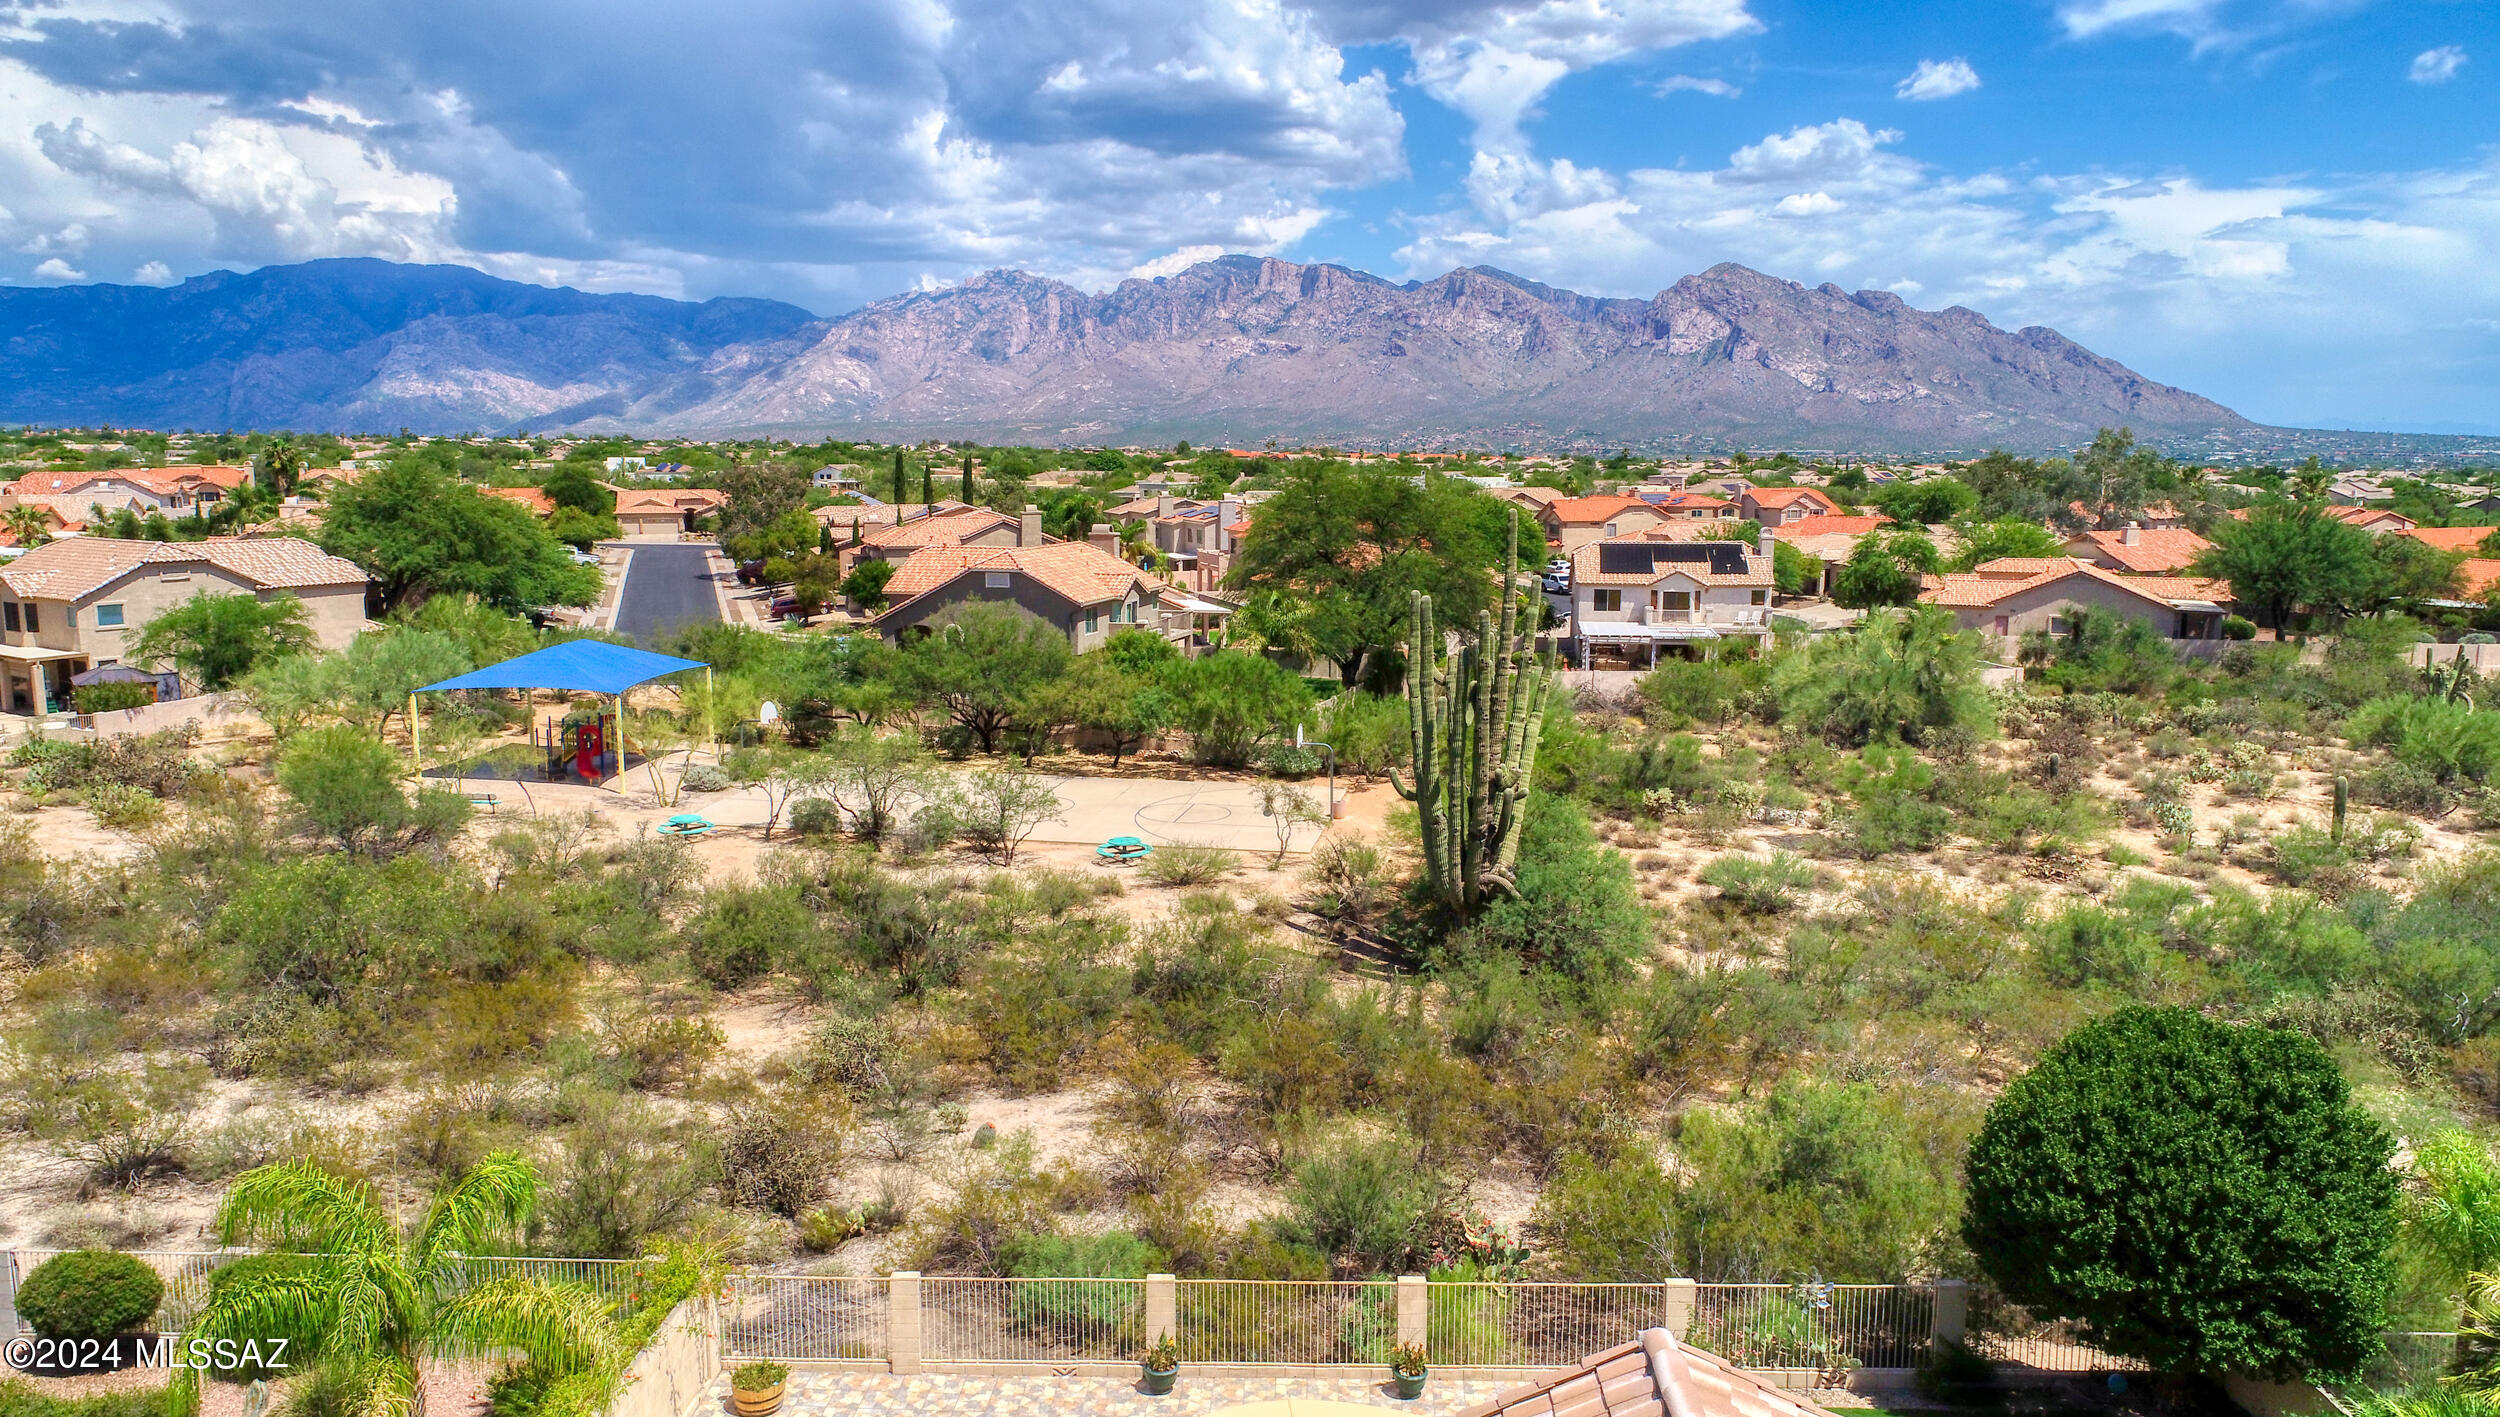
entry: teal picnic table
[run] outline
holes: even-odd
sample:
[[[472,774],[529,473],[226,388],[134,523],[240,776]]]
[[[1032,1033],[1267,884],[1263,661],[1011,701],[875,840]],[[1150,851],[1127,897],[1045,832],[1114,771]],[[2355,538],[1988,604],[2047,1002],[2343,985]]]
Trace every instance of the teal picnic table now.
[[[682,813],[670,817],[657,830],[661,836],[679,839],[695,838],[708,835],[717,830],[716,824],[698,814]]]
[[[1152,847],[1140,838],[1129,836],[1111,838],[1096,848],[1096,855],[1099,860],[1115,864],[1140,860],[1151,854]]]

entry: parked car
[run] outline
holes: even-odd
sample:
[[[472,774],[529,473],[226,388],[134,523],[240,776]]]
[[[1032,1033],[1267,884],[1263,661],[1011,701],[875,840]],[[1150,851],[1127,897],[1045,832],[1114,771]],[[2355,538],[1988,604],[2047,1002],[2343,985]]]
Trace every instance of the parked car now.
[[[576,565],[599,565],[599,558],[595,555],[576,549],[569,552],[569,557]]]
[[[786,595],[778,597],[772,602],[769,613],[772,619],[787,619],[795,617],[798,613],[798,606],[795,597]]]
[[[1554,558],[1548,562],[1544,569],[1547,576],[1563,575],[1567,577],[1570,569],[1570,562],[1568,558]]]
[[[1542,577],[1542,588],[1545,592],[1553,594],[1568,594],[1571,584],[1568,573],[1549,572]]]

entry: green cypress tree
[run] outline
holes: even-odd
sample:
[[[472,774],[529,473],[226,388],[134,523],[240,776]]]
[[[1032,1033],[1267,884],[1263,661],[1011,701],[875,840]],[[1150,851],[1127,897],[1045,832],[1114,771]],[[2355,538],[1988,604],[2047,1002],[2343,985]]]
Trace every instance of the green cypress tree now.
[[[975,489],[974,458],[968,450],[963,456],[961,498],[966,504],[975,504]]]
[[[934,499],[933,493],[932,462],[924,462],[921,479],[921,499],[924,505],[933,505]]]
[[[893,482],[893,500],[898,507],[907,500],[907,488],[905,462],[903,450],[897,446],[894,455]]]

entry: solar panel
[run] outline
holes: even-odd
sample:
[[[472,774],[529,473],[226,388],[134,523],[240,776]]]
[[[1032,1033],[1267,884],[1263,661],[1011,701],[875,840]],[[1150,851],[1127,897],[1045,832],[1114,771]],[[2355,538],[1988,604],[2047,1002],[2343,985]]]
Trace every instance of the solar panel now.
[[[1600,543],[1598,572],[1613,575],[1644,575],[1653,573],[1661,565],[1704,565],[1714,575],[1740,575],[1745,569],[1745,549],[1741,544],[1729,542],[1664,543],[1660,542]]]

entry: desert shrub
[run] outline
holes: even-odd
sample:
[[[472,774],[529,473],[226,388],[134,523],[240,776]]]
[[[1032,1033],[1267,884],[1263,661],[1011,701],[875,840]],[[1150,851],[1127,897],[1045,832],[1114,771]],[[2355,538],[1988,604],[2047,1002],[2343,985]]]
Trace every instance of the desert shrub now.
[[[1951,814],[1929,796],[1936,780],[1933,769],[1907,748],[1871,746],[1840,774],[1856,804],[1847,824],[1851,848],[1868,859],[1891,853],[1925,851],[1942,841],[1950,828]]]
[[[897,1079],[898,1044],[891,1026],[885,1018],[836,1015],[823,1021],[810,1033],[799,1054],[794,1071],[803,1083],[834,1087],[857,1099],[892,1088]]]
[[[824,913],[823,928],[811,936],[793,936],[783,945],[783,963],[812,998],[829,998],[847,988],[847,970],[858,969],[889,977],[899,991],[909,997],[956,982],[973,950],[972,905],[952,879],[912,882],[878,868],[872,860],[848,858],[833,862],[819,878],[805,886],[806,896]]]
[[[1371,919],[1387,900],[1390,890],[1386,861],[1380,849],[1354,833],[1332,832],[1311,852],[1309,877],[1316,889],[1312,907],[1323,915],[1359,923]]]
[[[681,777],[681,786],[684,791],[705,793],[725,791],[734,785],[734,781],[726,771],[716,765],[705,763],[698,763],[687,767]]]
[[[1411,1146],[1390,1140],[1341,1145],[1297,1165],[1287,1186],[1285,1237],[1333,1257],[1343,1271],[1356,1274],[1407,1273],[1430,1254],[1433,1223],[1445,1200],[1445,1179],[1418,1161]]]
[[[1047,1232],[1068,1188],[1066,1177],[1037,1166],[1031,1133],[1019,1131],[998,1140],[992,1147],[964,1154],[941,1168],[944,1200],[925,1206],[900,1245],[900,1252],[919,1268],[994,1275],[1003,1273],[1002,1252],[1020,1238]]]
[[[814,931],[815,921],[795,890],[773,885],[732,885],[710,891],[702,908],[687,921],[681,932],[688,961],[694,972],[714,988],[731,991],[762,977],[772,967],[777,951]]]
[[[2226,1024],[2180,1008],[2131,1007],[2075,1030],[1999,1096],[1969,1153],[1964,1238],[2005,1297],[2040,1316],[2076,1320],[2104,1350],[2145,1359],[2161,1371],[2262,1374],[2285,1380],[2348,1381],[2374,1356],[2391,1280],[2399,1180],[2388,1166],[2395,1144],[2380,1125],[2352,1102],[2338,1065],[2312,1040],[2287,1031]]]
[[[166,1396],[162,1389],[135,1388],[117,1391],[100,1391],[81,1396],[63,1396],[41,1389],[25,1379],[11,1378],[0,1381],[0,1417],[167,1417]]]
[[[800,837],[817,838],[839,835],[843,830],[842,812],[833,801],[808,797],[794,804],[790,810],[789,825],[791,831]]]
[[[412,800],[398,785],[398,755],[376,736],[356,726],[341,724],[305,731],[292,740],[281,757],[276,776],[314,829],[350,850],[384,856],[450,837],[466,822],[472,810],[464,794],[447,787],[421,787]]]
[[[726,1046],[726,1034],[719,1024],[702,1016],[665,1014],[646,1009],[628,1009],[603,1021],[603,1040],[615,1058],[624,1085],[639,1091],[662,1092],[681,1087],[699,1078],[707,1066]]]
[[[135,1329],[152,1318],[164,1294],[164,1284],[154,1270],[138,1259],[112,1251],[80,1250],[57,1255],[38,1266],[19,1288],[15,1300],[17,1312],[46,1338],[79,1340],[103,1338]]]
[[[1262,760],[1263,771],[1270,776],[1292,779],[1308,777],[1320,772],[1324,765],[1322,755],[1315,749],[1284,743],[1269,746]]]
[[[138,787],[100,782],[84,790],[85,803],[100,824],[113,830],[138,831],[155,826],[163,820],[166,811],[161,800]]]
[[[2397,760],[2429,770],[2443,783],[2462,778],[2478,782],[2488,779],[2500,762],[2500,713],[2477,708],[2463,702],[2389,694],[2363,703],[2348,719],[2344,730],[2352,740],[2390,747]]]
[[[1165,1270],[1169,1257],[1140,1237],[1122,1230],[1096,1234],[1071,1236],[1052,1233],[1013,1237],[1001,1246],[1000,1262],[1010,1276],[1044,1281],[1054,1278],[1138,1278]],[[1118,1286],[1037,1282],[1010,1286],[1007,1311],[1012,1322],[1048,1329],[1081,1322],[1134,1340],[1142,1337],[1142,1301],[1135,1292]]]
[[[653,1239],[681,1230],[697,1213],[710,1190],[724,1181],[720,1152],[701,1127],[673,1120],[645,1098],[604,1094],[587,1099],[562,1136],[562,1145],[546,1172],[537,1219],[542,1244],[547,1253],[624,1259],[646,1254]]]
[[[1074,918],[1030,933],[1022,948],[985,959],[961,1002],[968,1018],[978,1021],[981,1056],[1003,1083],[1021,1091],[1057,1085],[1069,1063],[1092,1049],[1117,1022],[1131,996],[1131,971],[1110,955],[1117,936],[1117,926],[1089,918]]]
[[[1600,846],[1588,821],[1575,804],[1552,794],[1536,794],[1529,800],[1515,875],[1519,894],[1497,900],[1471,929],[1453,938],[1452,946],[1461,957],[1490,950],[1503,952],[1558,976],[1591,998],[1623,977],[1652,944],[1652,921],[1639,899],[1628,861],[1620,853]]]
[[[1699,880],[1720,890],[1722,897],[1747,912],[1762,914],[1784,913],[1802,903],[1803,893],[1813,887],[1817,874],[1812,866],[1784,850],[1765,860],[1736,855],[1722,856],[1700,871]]]
[[[1664,727],[1680,729],[1696,723],[1716,726],[1728,722],[1760,688],[1765,674],[1762,661],[1753,657],[1715,656],[1693,660],[1667,659],[1641,678],[1637,689],[1650,719]]]
[[[1548,1237],[1547,1256],[1560,1272],[1589,1283],[1645,1283],[1680,1276],[1679,1219],[1675,1204],[1677,1186],[1652,1155],[1630,1152],[1602,1162],[1577,1153],[1565,1158],[1538,1199],[1537,1226]]]
[[[2456,806],[2462,796],[2457,786],[2442,782],[2434,769],[2418,763],[2392,761],[2378,765],[2351,779],[2350,790],[2354,799],[2369,804],[2431,817],[2441,816]]]
[[[1221,848],[1184,844],[1157,847],[1139,866],[1140,874],[1156,884],[1171,887],[1186,887],[1210,884],[1232,873],[1238,863],[1233,853]]]
[[[79,714],[94,714],[131,709],[154,703],[157,699],[154,685],[120,681],[106,681],[75,688],[72,694],[73,705]]]
[[[841,1158],[842,1134],[832,1118],[791,1106],[750,1108],[732,1120],[722,1142],[723,1189],[734,1203],[756,1207],[792,1219],[820,1200]]]
[[[1900,612],[1874,610],[1855,634],[1818,637],[1802,651],[1779,656],[1770,668],[1766,686],[1784,722],[1794,722],[1844,745],[1899,741],[1922,746],[1967,742],[1994,732],[1996,707],[1980,680],[1981,638],[1958,630],[1952,613],[1931,605]]]
[[[2220,623],[2220,635],[2225,640],[2242,642],[2253,641],[2257,628],[2253,621],[2237,615],[2226,615]]]
[[[2356,888],[2364,878],[2353,857],[2327,830],[2307,823],[2277,833],[2267,844],[2264,864],[2269,875],[2284,885],[2312,890],[2331,900]]]

